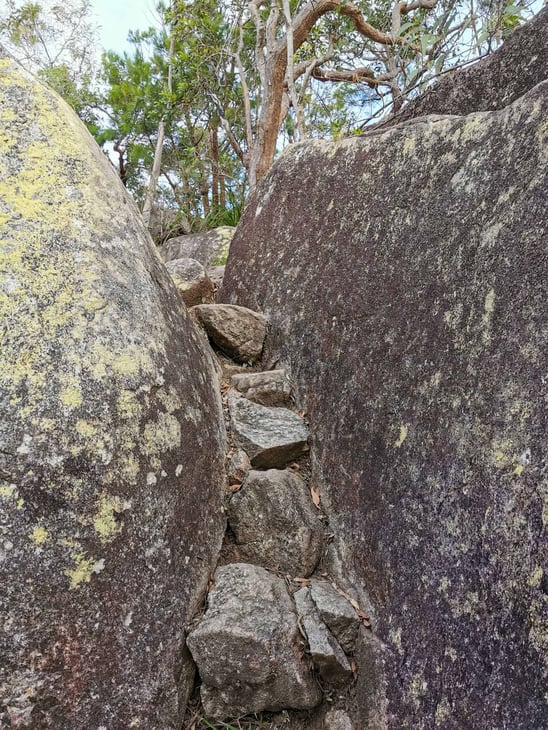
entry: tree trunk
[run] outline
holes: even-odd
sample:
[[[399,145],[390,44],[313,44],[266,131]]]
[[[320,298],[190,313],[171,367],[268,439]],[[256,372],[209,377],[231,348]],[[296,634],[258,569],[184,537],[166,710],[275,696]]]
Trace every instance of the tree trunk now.
[[[157,188],[158,182],[161,172],[161,168],[163,148],[165,133],[164,121],[159,122],[157,142],[156,145],[153,165],[142,210],[142,216],[148,229],[150,225],[154,196]]]

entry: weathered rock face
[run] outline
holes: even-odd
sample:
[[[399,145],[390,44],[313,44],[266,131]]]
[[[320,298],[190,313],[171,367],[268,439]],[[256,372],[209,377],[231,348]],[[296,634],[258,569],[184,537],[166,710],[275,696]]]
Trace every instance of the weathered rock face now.
[[[159,250],[164,261],[168,261],[181,258],[190,258],[198,261],[206,268],[224,264],[228,254],[230,243],[234,234],[234,227],[224,226],[206,232],[179,236],[168,240]]]
[[[8,60],[0,59],[0,610],[0,726],[68,730],[84,728],[179,728],[189,677],[185,680],[182,650],[184,626],[212,567],[225,524],[220,513],[224,443],[222,414],[210,365],[193,325],[134,208],[107,161],[70,109],[55,95]]]
[[[249,203],[232,245],[221,300],[262,310],[270,321],[264,361],[286,366],[310,423],[314,477],[329,498],[331,531],[344,536],[339,548],[359,590],[367,590],[376,610],[374,628],[380,641],[360,639],[356,726],[370,728],[484,730],[542,728],[546,723],[541,658],[547,647],[541,624],[546,582],[539,553],[543,526],[541,494],[543,419],[538,393],[543,379],[541,331],[545,292],[547,86],[544,82],[504,109],[461,117],[430,117],[336,144],[313,143],[293,147],[282,156]]]
[[[259,468],[281,468],[294,459],[298,458],[308,451],[308,430],[302,418],[288,409],[265,407],[241,397],[230,391],[228,401],[232,434],[235,444],[247,453],[253,466]]]

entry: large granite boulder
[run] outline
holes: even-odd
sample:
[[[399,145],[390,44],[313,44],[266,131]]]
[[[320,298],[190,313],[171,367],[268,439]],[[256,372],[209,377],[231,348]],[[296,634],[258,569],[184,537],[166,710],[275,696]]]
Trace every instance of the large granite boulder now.
[[[207,268],[223,265],[226,261],[230,245],[235,229],[229,226],[222,226],[211,230],[198,233],[179,236],[169,239],[159,250],[164,261],[168,261],[183,258],[190,258],[198,261]]]
[[[370,729],[528,730],[547,726],[543,657],[547,649],[542,620],[547,588],[541,556],[543,523],[542,486],[545,424],[539,396],[544,376],[542,330],[545,309],[548,85],[545,81],[506,106],[465,116],[428,117],[338,143],[313,142],[289,148],[251,198],[232,244],[221,300],[263,311],[271,323],[263,361],[285,367],[310,424],[314,480],[328,497],[330,529],[337,537],[342,566],[364,603],[372,601],[374,635],[362,630],[357,650],[356,725]],[[525,44],[514,73],[533,62]],[[533,27],[546,38],[545,23]]]
[[[191,679],[182,649],[184,625],[202,596],[222,538],[221,492],[225,435],[220,400],[202,343],[134,207],[110,165],[78,119],[59,97],[4,57],[0,65],[0,727],[67,730],[133,728],[162,729],[179,727]]]

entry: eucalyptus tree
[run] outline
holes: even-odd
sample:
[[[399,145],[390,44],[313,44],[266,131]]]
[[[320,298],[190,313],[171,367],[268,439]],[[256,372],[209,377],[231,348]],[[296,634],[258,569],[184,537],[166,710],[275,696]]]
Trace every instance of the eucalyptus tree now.
[[[70,104],[87,124],[92,132],[96,133],[98,121],[96,113],[97,97],[97,75],[99,66],[98,31],[93,19],[90,0],[66,0],[62,3],[51,0],[32,1],[0,0],[0,43],[26,68],[47,82]]]

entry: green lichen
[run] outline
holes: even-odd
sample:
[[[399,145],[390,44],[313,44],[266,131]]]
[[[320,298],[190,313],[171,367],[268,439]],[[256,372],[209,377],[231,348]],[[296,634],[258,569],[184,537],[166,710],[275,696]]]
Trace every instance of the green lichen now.
[[[109,542],[122,531],[122,525],[119,521],[116,516],[120,514],[123,510],[122,500],[118,496],[113,496],[103,492],[99,498],[93,520],[93,526],[100,539],[104,543]]]
[[[407,438],[409,429],[409,424],[402,424],[400,427],[400,432],[398,437],[394,444],[395,448],[400,448],[403,444]]]

